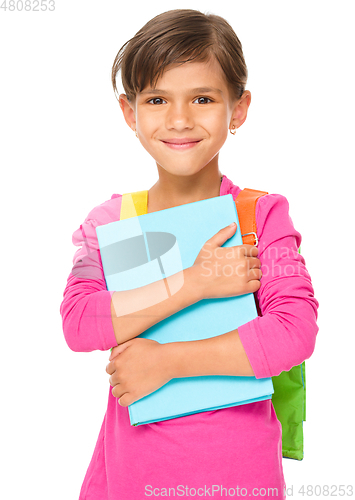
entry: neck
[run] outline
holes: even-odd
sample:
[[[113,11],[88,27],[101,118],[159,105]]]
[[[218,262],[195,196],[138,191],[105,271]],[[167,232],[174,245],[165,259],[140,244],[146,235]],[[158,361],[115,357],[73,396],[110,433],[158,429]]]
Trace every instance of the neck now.
[[[163,169],[158,164],[159,179],[148,191],[148,212],[165,209],[219,196],[221,183],[222,174],[219,170],[218,166],[212,171],[202,170],[192,175],[186,176],[178,176],[170,173]]]

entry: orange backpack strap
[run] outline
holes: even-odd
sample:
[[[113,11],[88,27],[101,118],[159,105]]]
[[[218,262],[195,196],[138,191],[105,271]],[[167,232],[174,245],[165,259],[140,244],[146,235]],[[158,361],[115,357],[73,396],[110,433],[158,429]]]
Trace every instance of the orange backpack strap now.
[[[256,225],[255,214],[257,200],[268,193],[268,192],[245,188],[237,196],[235,200],[243,243],[244,244],[248,244],[256,246],[258,245],[257,229]]]

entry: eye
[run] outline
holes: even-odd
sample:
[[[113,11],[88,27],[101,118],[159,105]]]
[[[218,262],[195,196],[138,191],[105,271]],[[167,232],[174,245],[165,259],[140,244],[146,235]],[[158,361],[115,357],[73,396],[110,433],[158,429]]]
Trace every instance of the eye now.
[[[199,101],[198,104],[205,104],[209,103],[206,101],[213,102],[212,99],[211,99],[207,97],[200,97],[194,100],[197,101]]]
[[[149,100],[148,99],[147,103],[157,104],[157,105],[161,104],[167,101],[165,101],[161,98],[153,98]]]

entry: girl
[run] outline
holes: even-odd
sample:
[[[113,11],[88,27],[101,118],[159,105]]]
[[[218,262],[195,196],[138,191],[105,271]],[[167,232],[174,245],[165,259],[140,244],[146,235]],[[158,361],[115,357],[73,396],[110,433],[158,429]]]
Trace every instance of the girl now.
[[[149,496],[269,496],[285,498],[281,442],[281,425],[276,416],[271,400],[200,413],[135,427],[130,425],[127,406],[177,377],[220,375],[270,377],[301,363],[312,355],[318,328],[316,323],[318,306],[304,260],[297,252],[302,236],[293,226],[286,197],[276,194],[265,195],[258,200],[255,211],[259,249],[251,245],[237,246],[231,262],[229,249],[220,247],[235,233],[236,226],[223,228],[205,244],[192,267],[184,270],[184,286],[175,294],[155,305],[146,307],[144,301],[156,292],[154,284],[128,292],[109,292],[106,288],[95,228],[119,219],[122,195],[113,194],[111,199],[93,209],[73,237],[73,243],[81,247],[74,256],[74,266],[69,276],[61,308],[64,335],[69,346],[73,351],[112,350],[106,369],[111,386],[107,408],[94,452],[81,489],[80,500],[140,500]],[[234,134],[246,119],[251,99],[250,91],[245,90],[247,71],[240,42],[230,25],[221,17],[192,10],[173,10],[156,16],[119,50],[112,69],[112,82],[116,92],[116,75],[120,70],[125,93],[118,97],[125,120],[143,146],[156,162],[159,179],[148,191],[147,213],[227,194],[237,197],[241,189],[219,171],[218,155],[229,131]],[[204,340],[162,344],[137,336],[161,320],[202,299],[233,296],[253,292],[257,293],[262,316],[228,333]],[[217,264],[240,269],[235,275],[203,272],[204,254],[208,246],[210,270]]]

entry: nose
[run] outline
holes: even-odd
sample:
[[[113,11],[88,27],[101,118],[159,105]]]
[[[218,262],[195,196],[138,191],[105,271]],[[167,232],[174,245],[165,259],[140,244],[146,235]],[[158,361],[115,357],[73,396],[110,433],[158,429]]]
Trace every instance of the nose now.
[[[179,132],[188,129],[192,129],[194,126],[194,120],[192,112],[188,104],[170,103],[168,111],[166,115],[166,125],[167,129],[171,130],[175,130]]]

